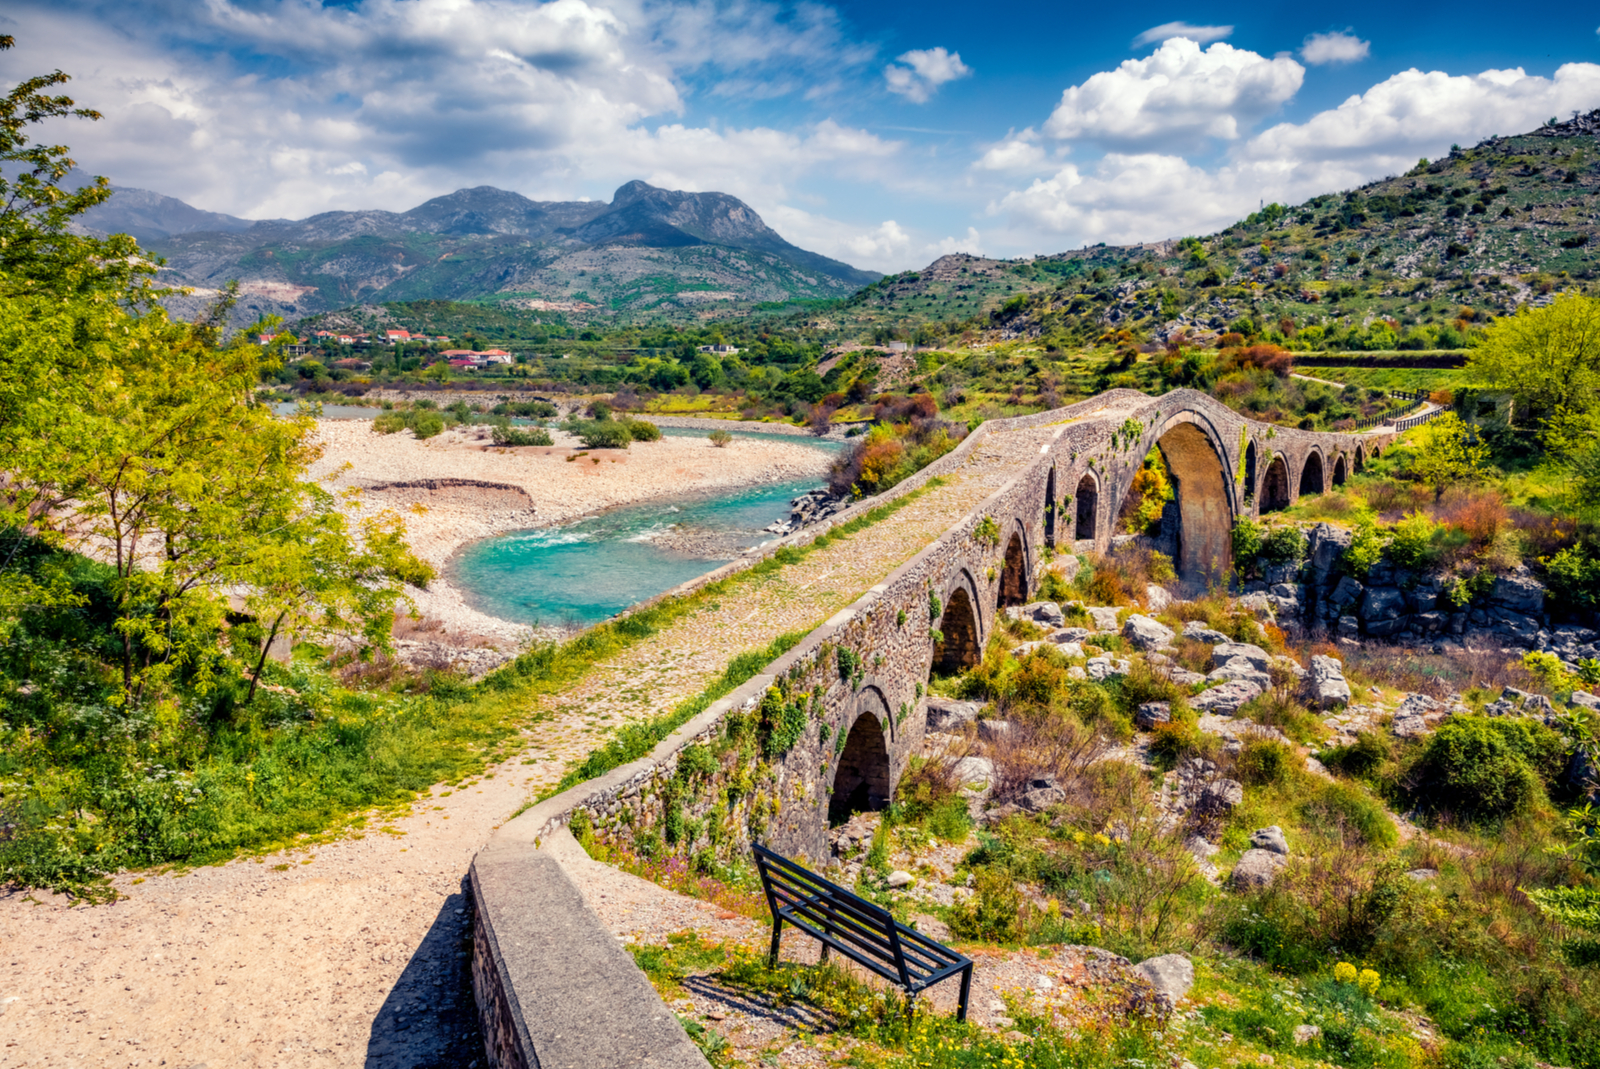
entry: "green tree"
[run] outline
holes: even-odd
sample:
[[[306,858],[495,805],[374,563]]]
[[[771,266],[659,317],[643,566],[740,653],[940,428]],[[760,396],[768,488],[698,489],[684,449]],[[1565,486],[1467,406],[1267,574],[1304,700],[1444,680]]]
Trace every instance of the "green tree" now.
[[[1544,308],[1522,308],[1516,315],[1502,318],[1487,330],[1480,344],[1469,353],[1467,369],[1482,386],[1511,393],[1515,398],[1519,420],[1548,421],[1564,412],[1583,414],[1594,412],[1600,399],[1600,301],[1574,293],[1563,293]]]
[[[1487,444],[1468,433],[1468,429],[1455,413],[1445,413],[1419,428],[1416,435],[1410,467],[1416,478],[1434,488],[1437,500],[1450,485],[1481,478],[1487,466],[1490,452]]]

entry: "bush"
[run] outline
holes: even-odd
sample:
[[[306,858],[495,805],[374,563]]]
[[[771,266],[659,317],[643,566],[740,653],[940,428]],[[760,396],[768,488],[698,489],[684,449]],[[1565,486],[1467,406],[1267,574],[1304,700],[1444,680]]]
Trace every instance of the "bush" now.
[[[1343,570],[1355,579],[1364,580],[1374,565],[1378,563],[1387,543],[1379,532],[1375,521],[1370,518],[1364,518],[1356,523],[1350,544],[1342,554],[1340,563]]]
[[[590,449],[612,448],[627,449],[633,440],[632,434],[628,427],[620,422],[608,420],[582,421],[577,426],[576,433],[583,445]]]
[[[999,943],[1015,943],[1021,941],[1022,931],[1020,920],[1021,895],[1016,882],[1007,870],[998,866],[984,866],[975,873],[974,894],[951,908],[949,919],[952,932],[963,938]]]
[[[1254,735],[1246,737],[1234,761],[1235,773],[1244,784],[1255,786],[1263,786],[1279,783],[1288,775],[1293,767],[1293,752],[1287,744],[1262,735]]]
[[[1389,559],[1400,567],[1416,570],[1426,568],[1437,560],[1436,537],[1441,527],[1429,516],[1420,510],[1416,510],[1401,519],[1392,529],[1392,538],[1387,548]]]
[[[385,411],[374,419],[373,432],[383,434],[391,434],[406,429],[411,429],[417,439],[428,439],[441,433],[445,428],[444,416],[432,409],[431,404],[419,402],[413,408],[403,411]]]
[[[1305,559],[1308,549],[1307,538],[1298,527],[1275,527],[1263,537],[1261,543],[1261,555],[1271,562],[1277,564],[1297,563]]]
[[[1380,804],[1357,785],[1346,783],[1327,784],[1314,796],[1302,804],[1302,814],[1309,824],[1325,828],[1340,828],[1369,845],[1384,848],[1394,845],[1398,837],[1396,828]]]
[[[542,428],[522,428],[506,426],[495,426],[492,431],[492,441],[499,446],[549,446],[553,444],[550,434]]]
[[[1319,755],[1319,760],[1328,767],[1347,775],[1365,778],[1375,775],[1392,756],[1393,748],[1388,735],[1379,732],[1363,731],[1358,734],[1354,743],[1348,746],[1330,748]]]
[[[1582,545],[1563,549],[1545,562],[1547,586],[1558,600],[1568,606],[1580,609],[1592,609],[1600,606],[1600,559],[1592,558]]]
[[[1503,819],[1536,803],[1543,797],[1542,780],[1552,780],[1561,772],[1564,746],[1559,736],[1541,724],[1521,718],[1458,717],[1444,723],[1428,741],[1412,772],[1413,793],[1419,806],[1432,812],[1453,814],[1479,821]]]
[[[713,446],[720,448],[724,448],[733,441],[733,435],[726,430],[718,429],[711,432],[708,437]]]
[[[1262,547],[1263,526],[1246,518],[1242,517],[1235,522],[1232,533],[1232,548],[1235,561],[1245,565],[1251,562],[1261,553]]]
[[[632,419],[624,419],[619,421],[627,430],[632,440],[639,442],[648,442],[657,441],[662,438],[662,433],[658,426],[647,421]]]

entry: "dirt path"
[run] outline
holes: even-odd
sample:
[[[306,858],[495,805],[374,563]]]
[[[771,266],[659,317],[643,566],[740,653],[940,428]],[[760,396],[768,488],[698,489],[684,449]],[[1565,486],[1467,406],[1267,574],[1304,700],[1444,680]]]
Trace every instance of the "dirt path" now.
[[[770,576],[737,585],[720,601],[633,647],[570,689],[530,712],[527,751],[458,789],[438,788],[378,829],[333,844],[174,875],[121,876],[115,883],[126,897],[112,906],[71,908],[68,901],[45,894],[12,893],[0,899],[0,1067],[79,1067],[364,1066],[381,1069],[482,1064],[466,966],[468,923],[464,882],[470,859],[498,825],[624,720],[654,714],[700,689],[738,652],[763,645],[780,633],[817,624],[858,597],[1005,483],[1055,431],[1047,427],[999,436],[983,443],[949,480],[879,523]]]

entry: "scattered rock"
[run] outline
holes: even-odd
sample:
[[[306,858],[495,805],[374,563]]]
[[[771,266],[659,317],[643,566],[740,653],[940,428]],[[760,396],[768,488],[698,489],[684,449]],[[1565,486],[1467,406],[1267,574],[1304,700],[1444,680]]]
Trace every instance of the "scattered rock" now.
[[[1021,614],[1025,617],[1043,625],[1055,628],[1063,627],[1066,619],[1058,603],[1047,601],[1042,601],[1024,605],[1021,610]]]
[[[1100,632],[1115,632],[1119,630],[1119,623],[1117,618],[1121,610],[1115,607],[1090,607],[1086,610],[1095,626],[1096,630]]]
[[[1041,812],[1065,800],[1066,792],[1060,788],[1053,786],[1036,787],[1024,792],[1020,800],[1021,807],[1031,812]]]
[[[1404,739],[1413,739],[1428,733],[1429,727],[1423,717],[1417,715],[1405,716],[1396,715],[1393,721],[1391,730],[1396,737]]]
[[[1205,627],[1200,621],[1190,621],[1185,624],[1182,634],[1184,638],[1214,644],[1225,643],[1231,641],[1224,633]]]
[[[1170,644],[1175,637],[1174,632],[1151,617],[1140,614],[1132,614],[1123,626],[1122,635],[1134,646],[1142,650],[1156,649]]]
[[[1321,1036],[1321,1030],[1319,1026],[1310,1024],[1302,1024],[1295,1027],[1293,1034],[1293,1041],[1298,1046],[1305,1046]]]
[[[990,719],[978,722],[979,737],[986,742],[996,742],[1006,737],[1012,731],[1012,725],[1008,720]]]
[[[1157,725],[1170,722],[1171,718],[1170,702],[1150,702],[1139,705],[1136,715],[1136,725],[1146,730],[1153,730]]]
[[[1072,643],[1081,643],[1097,632],[1090,629],[1078,627],[1072,627],[1060,630],[1049,636],[1050,640],[1059,644]]]
[[[1230,882],[1233,887],[1241,890],[1269,887],[1276,877],[1277,871],[1287,863],[1283,855],[1264,849],[1254,848],[1244,852],[1235,866],[1230,877]]]
[[[1174,1005],[1186,996],[1194,982],[1194,968],[1189,958],[1181,954],[1168,954],[1148,959],[1134,966],[1132,970],[1136,975],[1144,979],[1168,1005]]]
[[[1080,658],[1086,656],[1083,647],[1077,642],[1066,641],[1058,643],[1058,651],[1064,656],[1070,658]]]
[[[1272,657],[1263,649],[1254,645],[1229,642],[1216,644],[1212,654],[1213,668],[1221,667],[1231,660],[1237,658],[1243,659],[1253,667],[1264,673],[1270,668]]]
[[[1211,680],[1242,681],[1249,682],[1264,691],[1271,685],[1271,675],[1244,657],[1232,657],[1205,677]]]
[[[1571,696],[1571,705],[1593,711],[1600,711],[1600,696],[1584,691],[1574,691]]]
[[[1197,811],[1206,815],[1224,815],[1238,806],[1243,800],[1243,785],[1234,779],[1214,779],[1204,785],[1193,807]]]
[[[1174,602],[1171,594],[1163,588],[1153,583],[1146,586],[1146,605],[1149,612],[1154,613],[1164,612]]]
[[[887,886],[892,889],[898,889],[908,887],[914,884],[916,880],[912,874],[903,870],[896,870],[891,872],[887,879]]]
[[[1259,620],[1269,620],[1273,618],[1275,607],[1270,598],[1264,594],[1250,594],[1238,598],[1235,603],[1237,607],[1252,614]]]
[[[1253,847],[1270,851],[1287,857],[1290,852],[1287,842],[1281,827],[1275,825],[1259,829],[1252,834],[1250,841]]]
[[[1117,659],[1108,654],[1090,659],[1086,662],[1085,667],[1088,677],[1098,683],[1112,676],[1127,675],[1131,668],[1131,662],[1126,659]]]
[[[1348,704],[1352,696],[1350,686],[1343,676],[1341,663],[1335,658],[1322,655],[1313,655],[1304,682],[1304,692],[1312,708],[1320,710],[1331,710]]]
[[[929,731],[944,732],[958,730],[962,725],[976,720],[981,707],[978,703],[930,697],[927,702],[927,726]]]
[[[1233,714],[1243,705],[1262,693],[1262,688],[1252,682],[1241,680],[1231,680],[1203,692],[1190,699],[1191,707],[1204,712]]]
[[[1407,871],[1406,875],[1414,881],[1423,882],[1430,881],[1436,879],[1438,875],[1438,870],[1431,868],[1419,868]]]
[[[952,769],[952,774],[957,781],[965,786],[981,784],[980,790],[986,790],[991,782],[994,774],[993,762],[988,758],[977,756],[968,756],[956,761]]]

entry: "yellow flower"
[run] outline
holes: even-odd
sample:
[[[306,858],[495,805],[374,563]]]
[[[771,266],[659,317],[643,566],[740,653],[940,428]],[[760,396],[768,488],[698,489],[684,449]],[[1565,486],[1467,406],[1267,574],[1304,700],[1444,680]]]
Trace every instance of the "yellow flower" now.
[[[1336,980],[1346,983],[1353,983],[1357,981],[1358,971],[1354,965],[1346,962],[1340,962],[1335,965],[1334,976]]]
[[[1362,969],[1359,974],[1358,983],[1362,991],[1370,998],[1375,995],[1381,983],[1380,974],[1373,969]]]

